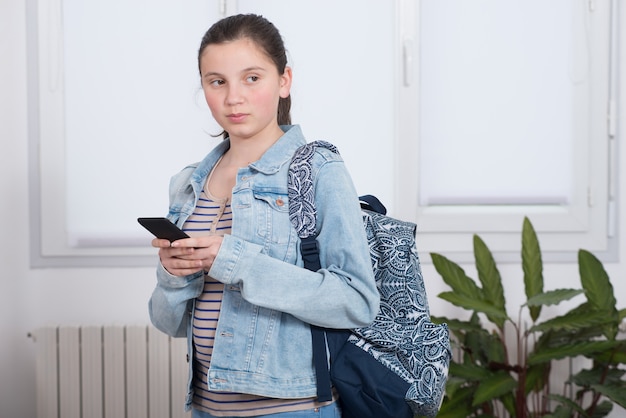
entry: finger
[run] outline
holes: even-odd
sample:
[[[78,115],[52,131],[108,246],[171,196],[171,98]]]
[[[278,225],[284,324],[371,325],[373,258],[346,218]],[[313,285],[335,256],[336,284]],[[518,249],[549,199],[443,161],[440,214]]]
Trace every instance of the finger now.
[[[215,244],[222,241],[223,237],[217,236],[203,236],[201,237],[194,237],[177,240],[172,243],[172,247],[180,248],[184,247],[199,248],[205,248]]]
[[[171,259],[169,265],[167,269],[173,274],[180,276],[184,276],[196,273],[203,270],[202,262],[199,260],[193,260]]]
[[[152,246],[158,248],[167,248],[171,246],[171,244],[169,240],[165,239],[154,238],[151,243]]]
[[[195,252],[195,248],[189,248],[185,247],[183,248],[161,247],[159,250],[159,256],[163,259],[174,259],[172,258],[181,259],[192,259],[195,257],[191,257]]]
[[[197,239],[195,238],[184,238],[172,242],[170,247],[177,248],[194,248],[198,246]]]
[[[169,272],[176,276],[181,277],[188,276],[199,272],[203,270],[201,269],[184,269],[180,270],[176,270],[173,272]]]

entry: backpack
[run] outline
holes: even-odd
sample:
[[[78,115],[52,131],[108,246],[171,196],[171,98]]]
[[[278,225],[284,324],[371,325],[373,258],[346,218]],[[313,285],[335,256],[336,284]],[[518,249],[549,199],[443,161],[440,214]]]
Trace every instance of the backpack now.
[[[416,225],[386,216],[386,209],[374,196],[361,196],[362,211],[376,283],[381,299],[380,310],[373,323],[366,327],[349,330],[325,329],[311,325],[314,364],[316,372],[318,401],[331,400],[331,381],[338,394],[343,418],[411,418],[415,416],[435,417],[443,399],[451,354],[449,332],[446,324],[435,325],[431,322],[426,293],[415,242]],[[311,162],[317,146],[339,153],[335,146],[325,141],[316,141],[302,146],[296,150],[290,165],[288,177],[289,217],[301,240],[301,252],[306,268],[315,271],[321,269],[316,239],[316,214]]]

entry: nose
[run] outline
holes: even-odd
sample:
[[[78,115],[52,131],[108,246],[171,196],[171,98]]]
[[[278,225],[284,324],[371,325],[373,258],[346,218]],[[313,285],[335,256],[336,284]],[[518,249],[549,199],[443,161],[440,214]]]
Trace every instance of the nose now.
[[[231,84],[228,89],[227,96],[226,94],[225,101],[227,105],[235,105],[239,104],[243,102],[243,94],[242,90],[239,86],[233,85]]]

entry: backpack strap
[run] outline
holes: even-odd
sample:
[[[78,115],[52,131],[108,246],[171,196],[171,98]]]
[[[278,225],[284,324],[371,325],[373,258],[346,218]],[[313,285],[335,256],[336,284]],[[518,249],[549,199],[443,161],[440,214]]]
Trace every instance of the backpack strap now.
[[[378,198],[372,195],[364,195],[359,197],[361,204],[361,208],[367,210],[375,212],[382,215],[386,215],[387,211],[386,207],[382,204]]]
[[[316,228],[316,217],[317,213],[315,203],[315,190],[312,169],[312,160],[317,147],[325,148],[335,153],[340,154],[334,145],[325,141],[316,141],[304,145],[298,148],[293,155],[288,174],[289,217],[291,222],[301,239],[317,235]]]
[[[288,174],[289,217],[301,240],[300,249],[305,268],[312,271],[318,271],[321,267],[319,256],[319,249],[317,241],[316,220],[317,214],[314,197],[315,191],[312,170],[312,159],[317,147],[323,147],[340,154],[335,146],[325,141],[316,141],[304,145],[297,149],[293,156]],[[317,396],[319,402],[324,402],[332,400],[332,394],[326,347],[326,336],[323,328],[311,325],[313,359],[316,376]]]

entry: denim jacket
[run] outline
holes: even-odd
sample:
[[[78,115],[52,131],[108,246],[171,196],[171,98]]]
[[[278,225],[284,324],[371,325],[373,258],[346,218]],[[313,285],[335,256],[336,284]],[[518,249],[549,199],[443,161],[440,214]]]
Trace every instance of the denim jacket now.
[[[316,272],[304,269],[299,249],[299,239],[290,222],[287,186],[287,174],[291,158],[297,148],[306,143],[298,125],[280,127],[286,132],[259,160],[239,170],[231,201],[233,220],[231,234],[225,236],[217,256],[209,272],[210,276],[225,284],[224,293],[207,384],[211,390],[255,394],[268,397],[291,398],[315,397],[316,393],[309,324],[334,328],[353,328],[371,323],[379,309],[379,296],[373,275],[367,242],[357,195],[342,159],[333,153],[320,148],[313,159],[318,238],[322,269]],[[149,303],[150,319],[158,329],[174,337],[188,337],[189,358],[192,354],[191,329],[195,298],[202,292],[204,281],[202,272],[181,278],[171,275],[159,264],[157,271],[157,284]],[[220,158],[229,149],[229,142],[225,139],[199,163],[188,166],[171,179],[169,219],[181,227],[192,212],[209,173]],[[190,377],[187,408],[191,401],[191,381]]]

